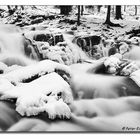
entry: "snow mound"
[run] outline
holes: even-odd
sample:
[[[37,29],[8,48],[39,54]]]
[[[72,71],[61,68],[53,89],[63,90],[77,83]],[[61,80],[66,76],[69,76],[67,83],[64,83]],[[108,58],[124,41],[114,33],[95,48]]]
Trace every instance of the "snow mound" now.
[[[18,68],[10,68],[15,70],[13,70],[5,74],[1,74],[0,85],[0,94],[2,95],[0,98],[2,100],[17,99],[16,104],[16,111],[23,116],[28,116],[37,115],[42,112],[47,112],[50,119],[53,119],[57,117],[64,118],[70,118],[71,112],[67,104],[70,104],[73,100],[73,98],[71,90],[68,79],[71,75],[68,66],[63,65],[52,61],[50,60],[45,60],[32,65],[27,66]]]

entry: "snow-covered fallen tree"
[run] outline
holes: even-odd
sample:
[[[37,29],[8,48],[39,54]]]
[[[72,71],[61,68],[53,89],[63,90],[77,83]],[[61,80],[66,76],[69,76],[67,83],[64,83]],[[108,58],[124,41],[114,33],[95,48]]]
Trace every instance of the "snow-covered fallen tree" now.
[[[59,71],[63,72],[68,76],[72,75],[70,73],[70,69],[65,65],[60,64],[56,62],[54,62],[50,60],[44,60],[34,64],[21,68],[22,69],[17,69],[6,74],[1,76],[1,78],[5,78],[8,79],[8,80],[16,85],[20,83],[18,82],[27,82],[25,81],[31,79],[36,76],[39,77],[48,73],[55,72],[55,71]]]

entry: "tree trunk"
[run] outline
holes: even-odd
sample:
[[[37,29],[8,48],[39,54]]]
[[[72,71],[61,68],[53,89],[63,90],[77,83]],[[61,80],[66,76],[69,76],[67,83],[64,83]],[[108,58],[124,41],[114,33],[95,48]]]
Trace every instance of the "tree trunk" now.
[[[21,9],[24,10],[24,6],[22,5],[21,4]]]
[[[137,6],[135,4],[135,15],[137,15]]]
[[[113,14],[114,12],[114,5],[112,8]]]
[[[110,16],[111,6],[108,6],[107,10],[107,14],[105,23],[107,24],[111,22],[110,20]]]
[[[14,9],[17,10],[18,6],[16,4]]]
[[[83,15],[84,7],[82,4],[81,9],[81,15]]]
[[[123,19],[121,13],[121,6],[116,6],[116,15],[115,19],[120,20],[118,19]]]
[[[79,4],[78,9],[77,22],[78,27],[80,24],[80,5]]]
[[[8,10],[12,10],[11,9],[10,5],[6,6],[8,7]]]
[[[110,21],[110,16],[111,6],[109,5],[107,10],[107,14],[105,23],[103,24],[106,24],[110,26],[117,27],[123,27],[119,24],[115,24]]]
[[[112,15],[115,16],[115,7],[114,9],[115,6],[113,4],[112,9]]]
[[[124,5],[124,13],[126,10],[126,5]]]
[[[11,15],[16,11],[9,5],[7,6],[8,8],[9,15]]]
[[[98,12],[99,14],[102,6],[100,5],[99,5],[97,6]]]
[[[60,6],[60,14],[65,15],[69,15],[70,11],[71,13],[72,7],[73,6]]]

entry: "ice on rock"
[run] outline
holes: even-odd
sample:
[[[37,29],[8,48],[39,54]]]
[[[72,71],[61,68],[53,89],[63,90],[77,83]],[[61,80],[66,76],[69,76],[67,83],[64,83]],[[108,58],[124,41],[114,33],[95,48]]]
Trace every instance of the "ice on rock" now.
[[[50,101],[50,99],[48,102],[45,106],[44,108],[47,113],[48,111],[49,118],[53,119],[57,116],[60,118],[70,118],[71,114],[71,110],[70,109],[66,103],[64,103],[62,99],[61,99],[57,101],[53,100]]]
[[[105,60],[104,64],[106,67],[109,66],[118,67],[121,62],[119,59],[119,58],[113,56],[109,56],[111,57],[107,58],[107,60]]]
[[[2,95],[0,98],[2,100],[17,98],[16,105],[16,111],[23,116],[29,116],[36,115],[42,112],[47,112],[50,119],[51,118],[52,119],[56,117],[56,116],[69,118],[71,113],[67,103],[71,103],[73,99],[70,86],[60,75],[55,72],[59,71],[69,76],[71,76],[70,70],[68,66],[54,62],[50,60],[45,60],[43,61],[36,63],[38,64],[33,64],[28,66],[17,68],[7,73],[1,75],[0,84],[0,94]],[[31,78],[36,75],[39,77],[27,83],[23,83],[25,79],[26,80],[27,80]]]

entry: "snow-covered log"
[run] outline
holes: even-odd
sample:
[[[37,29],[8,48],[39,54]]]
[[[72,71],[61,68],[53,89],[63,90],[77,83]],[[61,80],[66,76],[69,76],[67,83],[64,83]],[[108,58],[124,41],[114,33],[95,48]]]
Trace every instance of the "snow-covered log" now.
[[[61,71],[68,76],[72,75],[70,73],[70,68],[69,70],[68,66],[60,64],[56,62],[54,62],[50,60],[45,60],[38,62],[38,63],[23,67],[19,69],[17,69],[8,73],[4,75],[1,75],[1,78],[5,78],[9,80],[10,82],[15,84],[16,85],[20,82],[25,82],[27,80],[31,79],[35,76],[39,77],[39,76],[49,73],[56,71]]]

